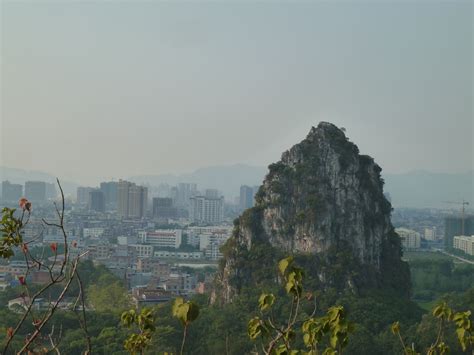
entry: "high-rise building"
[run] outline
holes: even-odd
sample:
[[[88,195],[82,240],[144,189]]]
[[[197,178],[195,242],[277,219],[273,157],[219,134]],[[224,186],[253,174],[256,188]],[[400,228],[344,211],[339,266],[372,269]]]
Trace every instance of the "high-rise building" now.
[[[84,206],[88,204],[89,202],[89,196],[90,192],[94,189],[91,187],[83,187],[81,186],[77,188],[76,203]]]
[[[147,208],[148,194],[148,189],[142,186],[138,186],[134,183],[128,182],[129,181],[120,180],[118,184],[117,195],[117,211],[119,216],[126,218],[140,218],[144,217]]]
[[[170,198],[161,198],[157,197],[159,198],[153,198],[153,217],[162,219],[161,218],[165,219],[170,218],[176,218],[177,216],[177,210],[173,205],[173,200]]]
[[[105,212],[105,197],[104,193],[100,190],[96,189],[89,192],[89,199],[88,204],[89,210],[99,212]]]
[[[209,198],[205,196],[196,196],[191,198],[190,218],[193,222],[202,223],[220,223],[223,221],[224,211],[224,199],[222,196],[217,198]]]
[[[104,193],[106,206],[107,209],[115,210],[117,207],[117,199],[118,187],[118,183],[113,181],[109,181],[111,182],[101,182],[100,186],[100,190]]]
[[[214,199],[219,198],[219,191],[216,189],[206,189],[205,191],[205,195],[207,198],[211,198]]]
[[[246,185],[242,185],[240,188],[240,202],[239,206],[242,211],[247,209],[253,207],[254,203],[254,188],[251,187]]]
[[[46,183],[46,198],[49,199],[55,199],[57,196],[57,192],[55,183]]]
[[[190,205],[190,198],[195,196],[198,194],[197,189],[197,184],[193,183],[179,183],[177,187],[176,206],[180,208],[187,209],[189,209]]]
[[[22,185],[18,184],[13,184],[8,181],[3,181],[2,184],[2,201],[5,202],[9,202],[13,203],[13,202],[17,203],[22,196],[23,190],[23,189]]]
[[[38,203],[41,203],[46,201],[46,183],[42,181],[29,181],[25,182],[25,197],[29,199],[30,201]]]
[[[445,218],[445,228],[444,243],[446,248],[453,248],[453,240],[454,236],[462,236],[463,225],[463,221],[461,217],[456,217],[453,216]],[[471,236],[469,235],[474,235],[474,216],[466,216],[464,219],[464,235]]]
[[[147,187],[139,186],[133,184],[129,190],[129,217],[136,218],[140,218],[145,216],[147,208],[148,192]]]

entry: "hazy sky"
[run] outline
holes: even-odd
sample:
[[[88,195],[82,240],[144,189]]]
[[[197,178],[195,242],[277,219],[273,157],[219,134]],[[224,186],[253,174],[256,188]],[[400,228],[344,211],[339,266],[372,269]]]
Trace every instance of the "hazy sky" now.
[[[90,183],[106,178],[157,173],[180,173],[204,166],[239,163],[266,165],[278,159],[282,151],[304,138],[311,126],[323,120],[345,127],[348,135],[365,154],[371,154],[387,172],[401,172],[418,169],[446,172],[473,169],[473,6],[471,1],[287,2],[168,2],[64,2],[48,3],[38,0],[34,2],[1,2],[1,132],[0,165],[45,171],[66,179]]]

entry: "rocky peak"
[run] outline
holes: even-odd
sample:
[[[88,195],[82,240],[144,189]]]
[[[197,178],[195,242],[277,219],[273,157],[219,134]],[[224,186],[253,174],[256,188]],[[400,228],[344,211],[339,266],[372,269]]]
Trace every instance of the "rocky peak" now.
[[[248,258],[258,258],[255,252],[267,249],[268,253],[287,255],[292,254],[303,256],[316,267],[313,271],[321,283],[321,287],[334,283],[331,277],[331,261],[337,255],[358,270],[343,270],[341,275],[337,275],[339,288],[349,287],[356,291],[362,287],[392,287],[394,282],[401,282],[405,293],[409,293],[409,274],[407,265],[401,261],[400,243],[390,220],[391,206],[383,194],[383,181],[380,175],[381,169],[370,156],[360,155],[357,146],[348,140],[343,130],[330,123],[322,122],[316,127],[312,127],[306,138],[282,154],[281,160],[269,166],[269,171],[256,197],[256,206],[252,209],[245,211],[236,224],[233,236],[226,246],[225,258],[218,282],[225,291],[224,297],[227,301],[245,284],[256,282],[255,272],[249,264],[242,262]],[[262,264],[276,262],[263,254]]]

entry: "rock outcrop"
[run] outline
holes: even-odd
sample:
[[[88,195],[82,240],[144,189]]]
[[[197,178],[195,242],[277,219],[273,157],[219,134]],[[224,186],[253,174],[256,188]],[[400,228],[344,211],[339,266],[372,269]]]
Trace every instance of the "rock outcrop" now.
[[[359,154],[358,147],[346,138],[344,131],[329,123],[321,122],[317,128],[313,127],[305,139],[284,153],[280,161],[269,166],[269,171],[256,197],[256,206],[244,212],[236,221],[233,235],[223,249],[224,255],[216,282],[215,297],[223,302],[229,302],[242,288],[255,286],[271,278],[278,257],[291,254],[298,256],[309,274],[315,280],[314,287],[347,290],[357,293],[367,289],[379,288],[395,292],[406,298],[410,291],[409,268],[401,259],[400,241],[390,221],[391,206],[383,193],[383,181],[380,175],[381,169],[371,157]]]

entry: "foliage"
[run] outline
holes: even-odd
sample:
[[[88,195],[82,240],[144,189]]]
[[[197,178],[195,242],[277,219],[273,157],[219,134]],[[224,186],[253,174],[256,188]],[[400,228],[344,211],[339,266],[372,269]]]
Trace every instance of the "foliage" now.
[[[348,336],[354,329],[353,324],[346,319],[344,307],[336,306],[329,308],[325,316],[319,317],[314,317],[316,308],[309,317],[301,320],[301,309],[303,298],[303,283],[304,273],[302,269],[294,265],[294,258],[290,256],[280,261],[278,267],[282,278],[284,290],[291,298],[291,306],[288,320],[282,324],[276,323],[272,310],[276,298],[274,294],[262,293],[258,302],[261,315],[253,318],[248,322],[248,334],[251,339],[261,338],[266,341],[263,349],[265,354],[309,354],[314,355],[320,353],[319,347],[326,348],[321,354],[340,354],[348,342]],[[302,322],[301,328],[303,335],[303,339],[306,350],[296,350],[293,345],[295,338],[296,326]],[[311,299],[312,295],[307,295],[307,299]]]
[[[130,300],[127,294],[127,290],[123,285],[121,281],[114,276],[109,274],[103,274],[97,281],[87,289],[87,300],[96,311],[103,312],[120,312],[126,309],[130,306]]]
[[[454,312],[445,301],[437,306],[432,311],[432,316],[436,319],[438,324],[437,335],[435,339],[426,351],[427,355],[438,355],[449,354],[450,348],[444,340],[444,336],[446,325],[450,322],[454,324],[455,328],[455,333],[463,351],[472,350],[474,353],[474,326],[472,328],[471,311],[459,312]],[[392,333],[398,337],[403,348],[404,354],[409,355],[415,355],[420,354],[415,349],[413,344],[411,348],[406,346],[400,331],[400,324],[398,321],[392,324],[391,329]]]
[[[191,301],[184,301],[184,299],[180,297],[175,299],[173,304],[172,311],[173,317],[177,318],[180,321],[184,328],[180,354],[183,354],[186,339],[187,331],[188,326],[199,317],[199,306],[195,303]]]
[[[13,247],[18,247],[22,244],[23,238],[22,240],[21,230],[24,224],[23,217],[26,215],[24,210],[20,218],[16,218],[15,213],[16,209],[8,208],[6,207],[2,209],[2,218],[0,224],[1,228],[0,229],[1,236],[0,245],[0,257],[5,258],[9,258],[14,255]],[[29,211],[28,214],[29,217]]]
[[[159,330],[157,337],[163,336],[163,333],[169,332],[171,329],[165,326],[157,326],[157,320],[156,313],[160,308],[153,309],[145,308],[139,313],[133,309],[123,312],[121,316],[121,321],[123,326],[130,329],[133,328],[135,331],[130,334],[124,341],[124,348],[131,354],[144,354],[147,349],[153,344],[154,351],[156,351],[153,341],[154,333]],[[180,354],[183,354],[186,338],[188,326],[199,317],[199,307],[194,301],[185,301],[182,297],[177,297],[174,302],[171,309],[171,313],[173,317],[179,320],[184,329],[182,338]]]
[[[133,327],[137,328],[138,332],[130,334],[124,343],[124,348],[132,354],[142,354],[151,343],[152,334],[155,330],[155,321],[153,311],[147,308],[143,308],[139,314],[134,309],[122,313],[121,318],[122,323],[125,327],[129,328]]]

